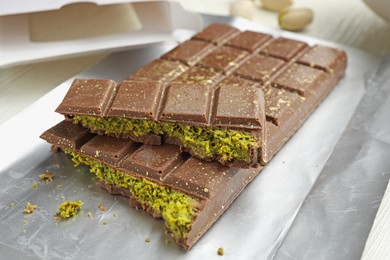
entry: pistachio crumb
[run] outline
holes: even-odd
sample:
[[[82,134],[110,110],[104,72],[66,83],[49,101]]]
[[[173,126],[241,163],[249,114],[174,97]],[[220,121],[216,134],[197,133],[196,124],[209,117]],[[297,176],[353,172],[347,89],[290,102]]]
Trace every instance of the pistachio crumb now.
[[[35,182],[32,186],[33,189],[36,189],[39,185],[39,183]]]
[[[115,217],[116,219],[117,215],[114,211],[113,216],[114,217]]]
[[[63,188],[62,187],[61,183],[60,185],[59,183],[56,188],[59,189]]]
[[[165,240],[165,244],[170,245],[171,244],[171,240],[167,239]]]
[[[217,254],[221,256],[225,255],[224,254],[224,250],[223,247],[219,247],[217,251]]]
[[[66,201],[59,205],[58,210],[54,217],[56,220],[61,220],[65,219],[70,218],[76,215],[81,209],[83,202],[79,200],[80,201]]]
[[[93,216],[91,212],[88,212],[87,214],[90,219],[93,219]]]
[[[150,241],[150,238],[146,238],[145,241],[146,243],[150,243],[151,239]]]
[[[109,223],[107,221],[103,221],[102,223],[103,225],[107,225]]]
[[[103,205],[99,204],[98,209],[102,212],[106,211],[106,209]]]
[[[24,220],[23,223],[24,225],[28,224],[27,220]]]
[[[52,182],[53,180],[54,174],[50,172],[47,172],[43,173],[39,175],[39,179],[46,182],[47,183]]]
[[[27,203],[24,210],[24,214],[30,214],[34,212],[37,207],[37,205],[32,204],[29,202],[27,202]]]

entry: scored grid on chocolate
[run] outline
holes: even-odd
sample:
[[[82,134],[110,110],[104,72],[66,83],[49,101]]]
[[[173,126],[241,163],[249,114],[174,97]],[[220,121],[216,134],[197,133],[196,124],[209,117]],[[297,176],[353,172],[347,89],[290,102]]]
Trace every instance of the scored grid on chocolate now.
[[[240,33],[237,29],[224,25],[213,24],[189,40],[165,54],[159,59],[153,61],[133,74],[117,88],[120,93],[123,84],[134,86],[127,91],[136,93],[141,91],[143,84],[151,84],[155,81],[156,86],[143,103],[128,105],[137,95],[129,96],[127,104],[119,101],[127,98],[115,96],[108,98],[102,105],[108,107],[112,104],[111,109],[105,109],[107,116],[113,116],[148,119],[209,127],[222,127],[252,131],[259,141],[262,157],[266,149],[265,122],[270,122],[285,132],[298,128],[284,123],[289,116],[298,114],[302,107],[305,107],[306,99],[315,96],[322,96],[323,86],[333,87],[345,71],[346,57],[343,51],[319,45],[312,47],[303,42],[282,38],[273,38],[269,35],[247,31]],[[233,94],[226,96],[225,86],[228,81],[235,84],[243,81],[252,83],[244,84],[240,91],[257,94],[251,95],[240,94],[247,100],[241,103],[238,97],[233,101]],[[68,108],[60,105],[57,111],[66,115]],[[190,50],[194,45],[194,40],[197,50]],[[263,95],[259,95],[257,90],[264,91]],[[237,91],[241,88],[229,87]],[[222,33],[215,32],[222,28]],[[263,163],[267,161],[260,157]],[[146,100],[153,101],[146,104]],[[256,103],[260,105],[248,106]],[[234,101],[234,106],[229,107]],[[298,120],[300,125],[303,120]]]
[[[246,111],[241,115],[235,115],[236,119],[239,116],[253,118],[258,117],[258,120],[252,120],[252,124],[246,124],[242,125],[239,121],[229,118],[230,112],[226,109],[218,109],[226,111],[226,115],[221,115],[215,118],[220,100],[219,94],[222,83],[228,77],[234,77],[246,79],[260,84],[245,88],[252,93],[255,88],[269,86],[276,88],[282,88],[290,92],[295,92],[304,97],[309,92],[313,92],[318,84],[330,77],[336,66],[335,62],[344,54],[338,50],[322,46],[309,47],[306,43],[284,38],[273,38],[269,35],[250,31],[240,32],[236,29],[227,25],[219,24],[213,24],[187,41],[165,54],[159,59],[153,61],[130,76],[128,80],[136,80],[121,84],[133,85],[133,88],[128,88],[128,93],[133,92],[133,95],[122,96],[123,91],[121,86],[107,115],[151,119],[155,120],[191,123],[208,126],[212,126],[216,121],[220,125],[242,128],[258,129],[262,127],[258,111],[247,111],[247,106],[242,102],[235,102],[238,111]],[[156,81],[162,83],[149,91],[141,90],[146,85],[137,81]],[[267,104],[275,108],[279,106],[270,104],[271,100],[289,99],[290,93],[274,98],[270,97]],[[279,120],[275,118],[276,113],[265,115],[266,120],[275,123]],[[130,105],[139,95],[146,97],[145,101]],[[193,92],[187,103],[183,99],[188,92],[193,84]],[[75,109],[67,111],[58,109],[62,113],[76,113]],[[104,106],[108,104],[108,97],[106,102],[101,102]],[[266,108],[266,113],[271,111]]]

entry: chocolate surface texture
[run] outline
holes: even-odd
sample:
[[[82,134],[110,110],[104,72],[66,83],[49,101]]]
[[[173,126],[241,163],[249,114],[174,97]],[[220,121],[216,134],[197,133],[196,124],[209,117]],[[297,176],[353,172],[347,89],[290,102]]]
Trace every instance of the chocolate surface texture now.
[[[75,115],[81,115],[101,117],[120,117],[134,119],[143,119],[159,122],[168,122],[215,129],[232,129],[250,133],[256,140],[257,146],[249,152],[251,157],[248,161],[230,160],[223,160],[218,156],[203,158],[190,147],[185,147],[179,139],[156,134],[138,135],[131,133],[115,136],[127,138],[148,144],[158,145],[164,142],[180,145],[183,150],[188,151],[194,156],[207,160],[218,160],[223,164],[233,167],[254,167],[258,164],[264,165],[280,147],[296,130],[344,74],[347,59],[345,52],[337,49],[318,45],[311,47],[304,42],[283,38],[274,38],[266,34],[249,31],[242,32],[230,26],[221,24],[212,24],[191,38],[134,73],[125,81],[118,84],[110,80],[77,79],[73,83],[69,91],[56,111],[71,119]],[[103,135],[104,131],[90,130]]]
[[[259,173],[260,167],[247,169],[231,168],[222,165],[217,162],[204,162],[180,151],[176,146],[166,144],[159,146],[141,145],[131,141],[127,142],[113,137],[90,134],[88,130],[80,126],[67,121],[63,121],[45,132],[40,137],[64,151],[72,151],[129,175],[139,178],[146,179],[160,186],[168,187],[190,196],[198,201],[197,211],[192,222],[190,230],[184,238],[174,238],[184,249],[189,249],[219,217],[252,179]],[[113,194],[119,194],[129,197],[131,206],[143,209],[155,217],[161,218],[161,216],[132,196],[131,192],[125,188],[100,181],[99,185]]]
[[[215,129],[226,128],[255,133],[259,143],[258,150],[252,153],[253,157],[249,163],[235,162],[226,165],[246,168],[227,167],[217,162],[209,162],[192,157],[182,151],[193,153],[191,149],[181,147],[181,149],[169,144],[155,145],[139,144],[104,135],[96,135],[79,125],[64,121],[43,133],[40,137],[62,150],[72,151],[97,161],[131,176],[148,180],[158,185],[186,194],[199,201],[198,208],[188,233],[184,238],[176,238],[176,242],[186,249],[191,248],[196,242],[219,217],[252,179],[257,175],[265,164],[272,158],[326,96],[344,74],[347,59],[344,51],[319,45],[312,47],[303,42],[282,38],[274,38],[269,35],[250,31],[241,32],[234,28],[223,24],[213,24],[169,52],[142,68],[120,84],[110,80],[76,79],[63,101],[56,110],[71,120],[74,115],[92,115],[98,117],[120,117],[161,122],[175,122]],[[127,189],[100,181],[100,185],[112,194],[121,194],[130,198],[130,205],[145,210],[155,217],[163,217],[136,199]],[[164,142],[181,146],[180,140],[154,135],[139,137],[130,134],[128,137],[138,142],[157,144]]]

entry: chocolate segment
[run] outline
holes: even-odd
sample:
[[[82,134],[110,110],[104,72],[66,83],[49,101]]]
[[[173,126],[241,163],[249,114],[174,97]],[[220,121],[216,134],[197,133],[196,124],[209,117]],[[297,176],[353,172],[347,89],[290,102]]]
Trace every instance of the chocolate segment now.
[[[224,84],[220,86],[219,91],[218,101],[216,105],[216,111],[213,123],[220,126],[239,125],[258,125],[260,128],[264,123],[264,119],[261,115],[265,114],[261,105],[264,99],[262,90],[254,86],[250,85],[244,85]],[[235,106],[235,110],[231,108]]]
[[[276,58],[263,55],[254,55],[243,63],[235,72],[236,75],[245,78],[261,83],[265,83],[277,72],[286,64],[283,60]]]
[[[265,43],[267,41],[273,38],[269,35],[252,31],[245,31],[237,35],[226,43],[226,45],[234,47],[241,49],[246,50],[252,53]]]
[[[172,83],[169,88],[166,95],[166,101],[163,107],[162,113],[159,120],[175,122],[180,121],[198,122],[206,124],[208,123],[208,115],[209,115],[211,99],[213,94],[212,89],[200,85],[176,83]]]
[[[218,83],[217,82],[221,80],[222,76],[222,74],[212,68],[198,67],[191,67],[190,69],[172,81],[172,83],[177,83],[192,84],[206,86],[214,86]]]
[[[61,147],[65,149],[77,150],[87,141],[93,137],[93,135],[89,133],[89,130],[84,128],[79,125],[75,125],[71,127],[67,127],[71,124],[67,121],[63,121],[51,129],[42,134],[41,137],[50,143],[58,147]]]
[[[114,98],[113,102],[107,114],[107,115],[112,116],[128,117],[137,118],[147,118],[154,119],[157,115],[157,111],[160,99],[162,85],[157,82],[153,81],[148,82],[142,81],[124,81],[119,85],[117,94]]]
[[[146,81],[157,81],[163,83],[168,82],[183,73],[187,68],[186,66],[177,61],[170,61],[159,59],[157,59],[148,64],[133,74],[128,78],[129,80]]]
[[[230,168],[215,162],[204,162],[181,153],[175,146],[167,145],[159,146],[137,145],[136,143],[126,142],[106,136],[96,136],[88,140],[83,137],[85,130],[70,122],[64,121],[43,133],[41,137],[67,153],[72,155],[75,161],[86,164],[99,180],[100,185],[113,194],[120,194],[130,197],[130,205],[145,210],[155,217],[163,218],[167,230],[180,246],[186,249],[191,248],[197,241],[228,207],[244,188],[259,172],[261,168],[241,169]],[[83,143],[79,149],[70,148],[67,144],[71,142]]]
[[[57,110],[68,118],[88,128],[93,132],[123,138],[129,138],[137,142],[159,145],[165,142],[181,146],[181,150],[206,161],[217,160],[221,163],[233,167],[254,167],[258,164],[265,164],[273,153],[267,151],[266,121],[273,124],[285,134],[279,143],[284,143],[303,122],[307,111],[311,111],[335,85],[345,72],[346,62],[345,51],[318,45],[311,47],[303,42],[285,38],[273,38],[269,35],[250,31],[240,32],[231,26],[220,24],[213,24],[160,58],[153,61],[132,75],[118,86],[112,81],[99,81],[107,87],[103,88],[95,87],[96,80],[75,81],[66,97]],[[77,90],[84,81],[82,91]],[[296,124],[289,121],[295,117]]]
[[[76,79],[72,84],[63,101],[60,106],[56,110],[56,112],[64,114],[77,114],[79,113],[96,115],[97,116],[102,116],[108,108],[110,101],[115,94],[116,88],[117,83],[112,80],[104,80],[91,79],[93,80]],[[95,91],[91,91],[92,88]]]
[[[266,103],[265,107],[266,119],[271,122],[277,126],[281,126],[296,112],[299,107],[303,105],[305,99],[298,94],[284,89],[268,86],[264,90],[264,92]]]
[[[287,61],[291,60],[294,57],[307,46],[307,44],[303,42],[285,38],[276,38],[271,42],[263,49],[261,51],[263,54],[283,59]]]
[[[240,32],[235,28],[228,25],[216,23],[214,23],[204,29],[200,32],[193,36],[193,39],[196,39],[205,41],[220,45],[222,44]]]
[[[207,42],[196,40],[188,40],[178,46],[171,51],[167,53],[162,56],[163,59],[180,61],[184,63],[189,66],[193,66],[204,56],[215,48],[212,44]]]
[[[201,60],[200,59],[199,65],[215,69],[221,71],[226,74],[239,66],[239,62],[246,56],[249,54],[245,51],[235,48],[224,46],[222,46],[209,54]]]
[[[297,64],[292,64],[281,76],[277,78],[273,81],[272,86],[277,87],[284,88],[290,91],[296,92],[302,96],[315,95],[317,86],[321,85],[322,82],[327,80],[327,76],[324,71],[319,70],[309,67]]]
[[[302,56],[300,58],[297,62],[314,68],[323,70],[329,73],[333,73],[335,69],[340,61],[345,60],[345,53],[339,50],[319,45],[315,45],[314,47],[310,49]]]

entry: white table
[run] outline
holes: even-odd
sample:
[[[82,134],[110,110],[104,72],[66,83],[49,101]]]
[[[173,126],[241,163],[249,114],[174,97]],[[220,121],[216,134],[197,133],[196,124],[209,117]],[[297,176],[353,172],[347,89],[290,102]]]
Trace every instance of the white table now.
[[[294,6],[310,7],[314,12],[315,16],[313,22],[302,34],[349,45],[380,56],[390,54],[390,25],[378,17],[359,0],[345,0],[341,1],[335,0],[320,1],[304,0],[295,0]],[[18,66],[0,70],[0,125],[20,112],[63,81],[96,63],[109,54],[107,53],[98,54]],[[386,220],[390,219],[390,189],[388,188],[378,213],[364,252],[363,259],[390,259],[390,222]],[[178,0],[185,9],[196,12],[219,15],[229,15],[229,6],[234,1],[224,0],[209,0],[205,1]],[[274,28],[278,28],[276,14],[257,7],[252,21]]]

